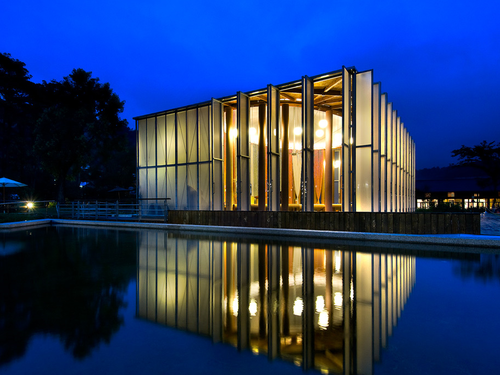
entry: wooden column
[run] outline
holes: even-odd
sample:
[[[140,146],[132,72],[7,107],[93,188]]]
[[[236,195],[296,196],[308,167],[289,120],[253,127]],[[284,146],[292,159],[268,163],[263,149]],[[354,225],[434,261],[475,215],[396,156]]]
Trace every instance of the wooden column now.
[[[266,154],[265,134],[266,116],[266,104],[263,103],[259,105],[259,134],[258,163],[258,211],[265,211],[266,209]]]
[[[326,115],[327,125],[325,129],[325,211],[330,212],[333,210],[332,205],[333,201],[332,198],[333,188],[332,190],[333,178],[333,163],[332,140],[332,110],[327,110]]]
[[[281,211],[289,211],[289,193],[290,195],[289,186],[289,157],[288,155],[289,151],[289,104],[282,104],[282,112],[283,134],[282,143],[281,166]]]
[[[226,161],[225,165],[226,173],[226,211],[231,211],[233,207],[233,193],[232,189],[233,181],[233,140],[231,136],[231,129],[233,128],[232,117],[232,107],[225,108],[226,126]]]

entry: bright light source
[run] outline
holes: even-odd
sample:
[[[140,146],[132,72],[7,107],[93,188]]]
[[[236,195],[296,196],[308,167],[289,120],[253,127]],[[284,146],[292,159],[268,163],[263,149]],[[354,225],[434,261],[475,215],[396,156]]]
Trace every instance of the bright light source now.
[[[257,312],[257,301],[255,299],[251,299],[249,307],[249,311],[251,316],[256,316]]]
[[[293,314],[296,316],[301,316],[303,309],[303,302],[301,298],[299,297],[298,296],[294,302],[293,309]]]
[[[318,295],[316,301],[316,310],[318,313],[324,310],[325,306],[325,304],[324,297],[322,295]]]
[[[322,128],[326,128],[328,124],[328,121],[325,119],[323,119],[319,121],[319,127]]]
[[[324,133],[325,132],[321,129],[318,129],[316,132],[316,136],[320,138],[321,137],[323,137]]]
[[[327,329],[329,324],[329,320],[328,311],[326,310],[322,310],[324,311],[320,312],[318,321],[318,325],[320,328],[321,329]]]
[[[253,127],[251,127],[250,126],[249,131],[250,136],[256,135],[257,133],[257,129]]]
[[[339,168],[340,166],[340,162],[341,161],[337,160],[335,161],[334,162],[334,168]]]
[[[336,292],[334,295],[334,306],[339,307],[341,307],[343,303],[343,298],[341,293],[340,292]]]
[[[233,138],[233,139],[237,137],[238,133],[236,128],[230,128],[230,133],[229,133],[231,138]]]
[[[26,207],[31,210],[31,208],[32,210],[34,206],[33,202],[27,202]]]
[[[294,128],[294,134],[297,135],[301,135],[302,133],[302,128],[298,127]]]

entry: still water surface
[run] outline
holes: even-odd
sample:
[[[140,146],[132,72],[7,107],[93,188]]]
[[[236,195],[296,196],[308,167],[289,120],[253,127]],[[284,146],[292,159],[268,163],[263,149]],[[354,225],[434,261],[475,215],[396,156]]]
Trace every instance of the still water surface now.
[[[108,230],[73,227],[50,227],[0,234],[0,374],[170,374],[174,373],[253,374],[299,374],[306,370],[312,373],[407,374],[495,374],[500,370],[500,256],[484,254],[456,254],[405,249],[334,244],[278,242],[264,239],[225,238],[176,234],[163,231]]]

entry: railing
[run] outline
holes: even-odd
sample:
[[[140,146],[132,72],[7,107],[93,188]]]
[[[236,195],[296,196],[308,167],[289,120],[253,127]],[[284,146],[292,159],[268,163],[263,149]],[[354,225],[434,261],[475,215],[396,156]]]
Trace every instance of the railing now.
[[[86,219],[89,220],[129,220],[133,221],[150,220],[162,220],[167,223],[168,215],[168,206],[166,200],[145,201],[138,203],[103,202],[96,201],[94,202],[82,202],[78,201],[65,204],[57,204],[57,210],[58,218]]]

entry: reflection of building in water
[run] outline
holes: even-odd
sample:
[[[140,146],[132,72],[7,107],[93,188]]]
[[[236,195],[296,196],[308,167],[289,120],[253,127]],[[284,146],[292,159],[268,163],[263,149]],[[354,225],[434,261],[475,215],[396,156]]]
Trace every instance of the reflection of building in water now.
[[[415,282],[415,258],[403,255],[365,253],[357,251],[338,251],[276,245],[241,243],[180,238],[175,238],[165,233],[152,231],[143,235],[139,251],[137,315],[142,318],[211,337],[214,342],[223,342],[267,356],[272,359],[279,357],[296,363],[306,369],[315,368],[333,372],[372,374],[373,362],[380,358],[381,348],[385,347]]]

